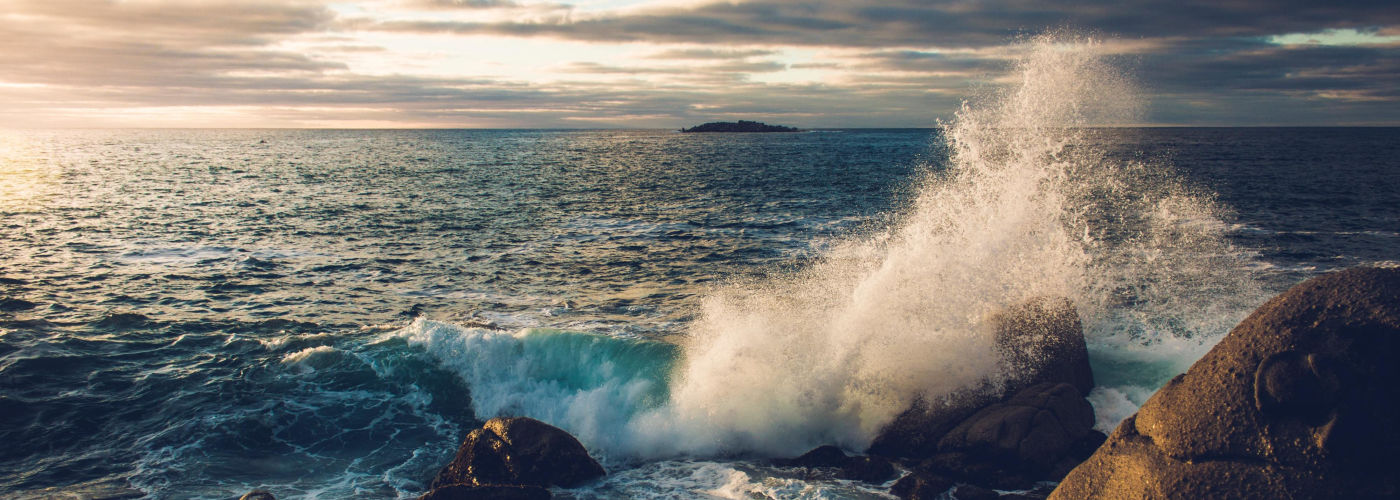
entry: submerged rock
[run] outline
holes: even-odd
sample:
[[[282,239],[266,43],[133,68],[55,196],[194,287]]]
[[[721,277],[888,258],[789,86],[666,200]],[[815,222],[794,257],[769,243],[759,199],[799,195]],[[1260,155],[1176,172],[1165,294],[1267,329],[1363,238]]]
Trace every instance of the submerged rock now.
[[[1400,452],[1400,367],[1394,360],[1400,353],[1400,269],[1359,268],[1318,277],[1296,286],[1261,306],[1184,374],[1172,380],[1149,399],[1135,415],[1125,420],[1090,458],[1073,470],[1050,496],[1056,499],[1120,498],[1393,498],[1400,494],[1400,477],[1394,473],[1395,458]]]
[[[531,418],[516,417],[491,419],[481,428],[471,431],[464,440],[452,462],[441,470],[433,483],[434,490],[453,485],[481,486],[492,485],[519,485],[571,487],[605,475],[605,471],[576,439],[565,431]]]
[[[1086,396],[1094,384],[1081,324],[1076,310],[1069,300],[1061,298],[1039,298],[1011,308],[992,316],[995,342],[1003,358],[1003,367],[1009,375],[1003,394],[1013,395],[1028,387],[1043,383],[1067,383]],[[908,458],[927,458],[939,452],[943,436],[979,410],[1003,399],[997,394],[974,391],[952,396],[936,405],[920,400],[899,415],[878,434],[867,451],[872,454]]]

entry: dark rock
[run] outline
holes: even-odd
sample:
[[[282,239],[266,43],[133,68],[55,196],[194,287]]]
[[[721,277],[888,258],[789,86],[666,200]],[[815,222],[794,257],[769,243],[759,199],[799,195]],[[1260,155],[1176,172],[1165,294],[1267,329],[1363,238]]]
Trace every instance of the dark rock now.
[[[552,496],[548,489],[538,486],[516,485],[487,485],[475,486],[460,484],[436,488],[423,496],[418,500],[549,500]]]
[[[1062,382],[1071,384],[1086,396],[1095,385],[1088,357],[1087,347],[1079,317],[1072,302],[1064,298],[1037,298],[994,315],[992,321],[995,326],[995,341],[1002,356],[1004,365],[1011,376],[1006,393],[1013,394],[1029,386],[1046,382]]]
[[[953,492],[952,498],[956,500],[997,500],[1000,496],[996,491],[986,488],[969,484],[960,484]]]
[[[902,478],[891,487],[890,493],[904,500],[925,500],[941,498],[944,493],[956,484],[948,478],[935,474],[920,472],[914,472]]]
[[[255,489],[241,496],[239,500],[276,500],[274,495],[266,490],[260,489]]]
[[[994,394],[975,390],[953,395],[935,403],[919,400],[899,415],[878,434],[866,452],[871,454],[896,457],[925,458],[937,453],[943,436],[979,410],[1002,399],[1002,395],[1013,395],[1030,386],[1047,382],[1063,382],[1073,385],[1082,394],[1087,394],[1094,385],[1081,324],[1073,304],[1064,298],[1038,298],[992,316],[996,344],[1003,357],[1003,364],[1010,376],[1001,394]]]
[[[473,486],[492,485],[524,485],[572,487],[604,475],[605,471],[573,436],[560,429],[530,418],[517,417],[513,418],[496,418],[486,422],[482,428],[471,431],[464,440],[452,462],[441,470],[433,483],[433,488],[460,484]]]
[[[773,460],[774,465],[789,467],[826,468],[838,469],[834,476],[843,479],[856,480],[873,483],[882,483],[895,476],[895,470],[889,460],[879,457],[863,456],[849,457],[839,447],[826,445],[814,449],[796,458]]]
[[[15,312],[33,309],[38,306],[35,303],[20,299],[8,298],[0,299],[0,311],[9,312]]]
[[[1400,269],[1359,268],[1318,277],[1296,286],[1261,306],[1184,374],[1169,382],[1146,402],[1135,415],[1125,420],[1089,459],[1071,471],[1050,498],[1394,498],[1400,495],[1400,476],[1393,471],[1400,448],[1400,368],[1394,360],[1400,353]]]
[[[825,445],[814,449],[796,458],[784,460],[774,460],[775,465],[794,467],[841,467],[847,464],[849,458],[840,448],[830,445]]]
[[[896,472],[892,464],[887,460],[879,457],[865,456],[859,456],[848,459],[846,463],[842,465],[837,477],[844,479],[855,480],[876,484],[883,483],[894,477]]]
[[[943,435],[980,408],[995,401],[992,397],[979,394],[965,394],[950,398],[934,408],[922,400],[915,401],[913,405],[899,415],[876,436],[866,451],[868,454],[893,457],[926,458],[937,452],[939,442]]]
[[[686,133],[707,132],[797,132],[801,130],[791,127],[776,125],[769,125],[759,122],[741,120],[737,122],[712,122],[689,128],[684,128],[679,131]]]
[[[1075,387],[1066,383],[1047,383],[1032,386],[1018,393],[1005,403],[997,403],[982,409],[949,432],[939,444],[942,451],[962,451],[978,459],[994,462],[998,468],[1012,472],[1024,472],[1039,477],[1051,470],[1072,449],[1073,445],[1088,434],[1094,422],[1093,409]]]
[[[454,459],[440,471],[433,483],[433,488],[457,484],[474,485],[497,484],[511,484],[515,477],[506,461],[510,455],[505,442],[492,431],[480,427],[469,432],[460,446]]]

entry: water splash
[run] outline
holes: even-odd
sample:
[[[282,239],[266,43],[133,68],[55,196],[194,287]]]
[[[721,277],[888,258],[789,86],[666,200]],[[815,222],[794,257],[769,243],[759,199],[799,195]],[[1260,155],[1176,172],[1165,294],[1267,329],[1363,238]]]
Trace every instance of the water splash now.
[[[707,297],[670,374],[668,400],[647,399],[661,378],[617,372],[610,367],[635,355],[611,348],[584,352],[619,357],[572,364],[564,377],[521,372],[556,366],[543,353],[570,351],[528,345],[539,334],[453,334],[450,328],[417,323],[405,333],[437,352],[470,381],[479,417],[520,412],[545,419],[577,434],[589,449],[615,460],[742,454],[791,455],[824,443],[863,450],[881,428],[918,397],[933,401],[962,390],[998,390],[1012,369],[993,346],[991,315],[1036,297],[1059,296],[1073,299],[1083,319],[1095,364],[1112,368],[1098,373],[1100,385],[1123,386],[1094,398],[1107,403],[1100,419],[1112,419],[1138,403],[1127,396],[1148,392],[1198,356],[1262,299],[1247,271],[1249,255],[1229,246],[1212,199],[1185,186],[1161,163],[1114,159],[1095,126],[1136,123],[1143,106],[1134,85],[1105,61],[1103,45],[1075,36],[1047,35],[1026,41],[1011,84],[965,104],[942,129],[948,152],[947,169],[930,171],[909,205],[886,231],[839,242],[811,267],[784,276],[731,286]],[[486,351],[461,357],[462,347]],[[551,343],[568,337],[551,334]]]
[[[1252,281],[1238,272],[1241,252],[1228,247],[1210,199],[1188,190],[1159,165],[1111,160],[1090,126],[1136,123],[1143,105],[1133,85],[1105,61],[1100,43],[1070,36],[1045,35],[1025,43],[1012,85],[963,106],[943,129],[949,152],[948,169],[931,174],[901,220],[885,233],[845,242],[810,269],[792,276],[722,291],[706,300],[701,318],[693,325],[669,405],[639,422],[659,436],[646,451],[663,454],[747,451],[788,455],[825,442],[861,450],[881,427],[918,397],[934,399],[971,387],[995,387],[1008,375],[992,343],[989,314],[1039,296],[1068,296],[1078,305],[1092,343],[1151,343],[1183,338],[1207,346],[1254,304]]]

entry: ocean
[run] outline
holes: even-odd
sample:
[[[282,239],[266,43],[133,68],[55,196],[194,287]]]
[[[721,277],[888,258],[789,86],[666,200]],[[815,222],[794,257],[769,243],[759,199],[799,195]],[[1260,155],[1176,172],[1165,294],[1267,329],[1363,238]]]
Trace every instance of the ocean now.
[[[995,388],[1005,373],[987,333],[985,317],[1027,299],[1054,294],[1074,299],[1083,320],[1099,387],[1091,394],[1100,430],[1109,430],[1268,297],[1308,277],[1356,265],[1400,266],[1400,128],[1086,128],[1077,126],[1081,108],[1029,105],[1015,89],[963,110],[941,127],[925,129],[835,129],[776,134],[686,134],[665,130],[14,130],[0,132],[0,443],[0,497],[24,498],[46,488],[130,489],[152,498],[232,498],[261,487],[282,498],[410,498],[420,495],[467,431],[494,415],[527,415],[570,430],[609,469],[608,478],[580,489],[555,491],[559,498],[885,498],[886,488],[769,466],[768,461],[828,443],[858,452],[908,402],[974,386]]]

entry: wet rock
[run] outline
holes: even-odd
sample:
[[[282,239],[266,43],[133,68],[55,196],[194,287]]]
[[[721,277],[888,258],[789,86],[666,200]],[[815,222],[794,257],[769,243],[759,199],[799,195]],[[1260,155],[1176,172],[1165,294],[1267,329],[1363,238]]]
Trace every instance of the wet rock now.
[[[1290,289],[1257,309],[1184,374],[1169,382],[1115,430],[1093,456],[1073,470],[1050,496],[1055,499],[1122,498],[1392,498],[1400,496],[1400,476],[1394,474],[1394,457],[1400,454],[1400,367],[1394,360],[1400,353],[1400,269],[1358,268],[1315,278]]]
[[[855,480],[870,483],[879,484],[889,480],[894,477],[896,472],[892,464],[887,460],[880,457],[866,456],[857,456],[849,459],[839,470],[837,477],[844,479]]]
[[[1001,496],[994,490],[970,484],[961,484],[953,491],[952,498],[956,500],[995,500]]]
[[[922,472],[914,472],[898,480],[890,489],[890,493],[904,500],[927,500],[943,498],[943,493],[954,487],[955,482],[945,477],[934,474]]]
[[[604,475],[605,471],[573,436],[562,430],[531,418],[516,417],[490,419],[482,428],[473,430],[466,436],[453,461],[440,472],[433,483],[433,488],[462,484],[472,486],[497,485],[523,485],[572,487]]]
[[[461,485],[453,485],[437,488],[422,496],[419,500],[549,500],[552,496],[548,489],[538,486],[514,485],[485,485],[481,486]]]
[[[245,494],[238,499],[241,500],[276,500],[275,496],[266,490],[261,489],[257,489]]]
[[[963,452],[976,460],[990,462],[1003,471],[1041,477],[1053,469],[1068,453],[1080,439],[1088,435],[1094,422],[1093,408],[1076,388],[1070,384],[1046,382],[1032,386],[1018,393],[1006,402],[989,405],[965,420],[947,434],[940,442],[940,450],[947,452]]]
[[[814,449],[794,459],[780,460],[774,460],[775,465],[791,467],[843,467],[850,458],[838,447],[831,445],[825,445]]]
[[[1095,385],[1088,357],[1087,347],[1079,317],[1072,302],[1064,298],[1037,298],[994,315],[991,322],[995,325],[995,341],[1002,356],[1005,368],[1012,376],[1005,393],[1014,394],[1029,386],[1047,382],[1061,382],[1070,384],[1086,396]]]
[[[825,468],[836,469],[835,477],[872,483],[882,483],[894,477],[895,469],[889,460],[880,457],[866,456],[847,456],[839,447],[826,445],[814,449],[796,458],[773,460],[774,465],[789,467]]]
[[[876,455],[922,459],[938,453],[943,436],[984,407],[1001,401],[1001,395],[1013,395],[1028,387],[1043,383],[1068,383],[1085,395],[1094,385],[1081,324],[1076,310],[1069,300],[1061,298],[1038,298],[1008,309],[991,317],[996,344],[1003,357],[1003,367],[1011,376],[1006,382],[1006,390],[1000,394],[972,391],[951,396],[934,404],[920,400],[898,416],[876,436],[867,452]]]

